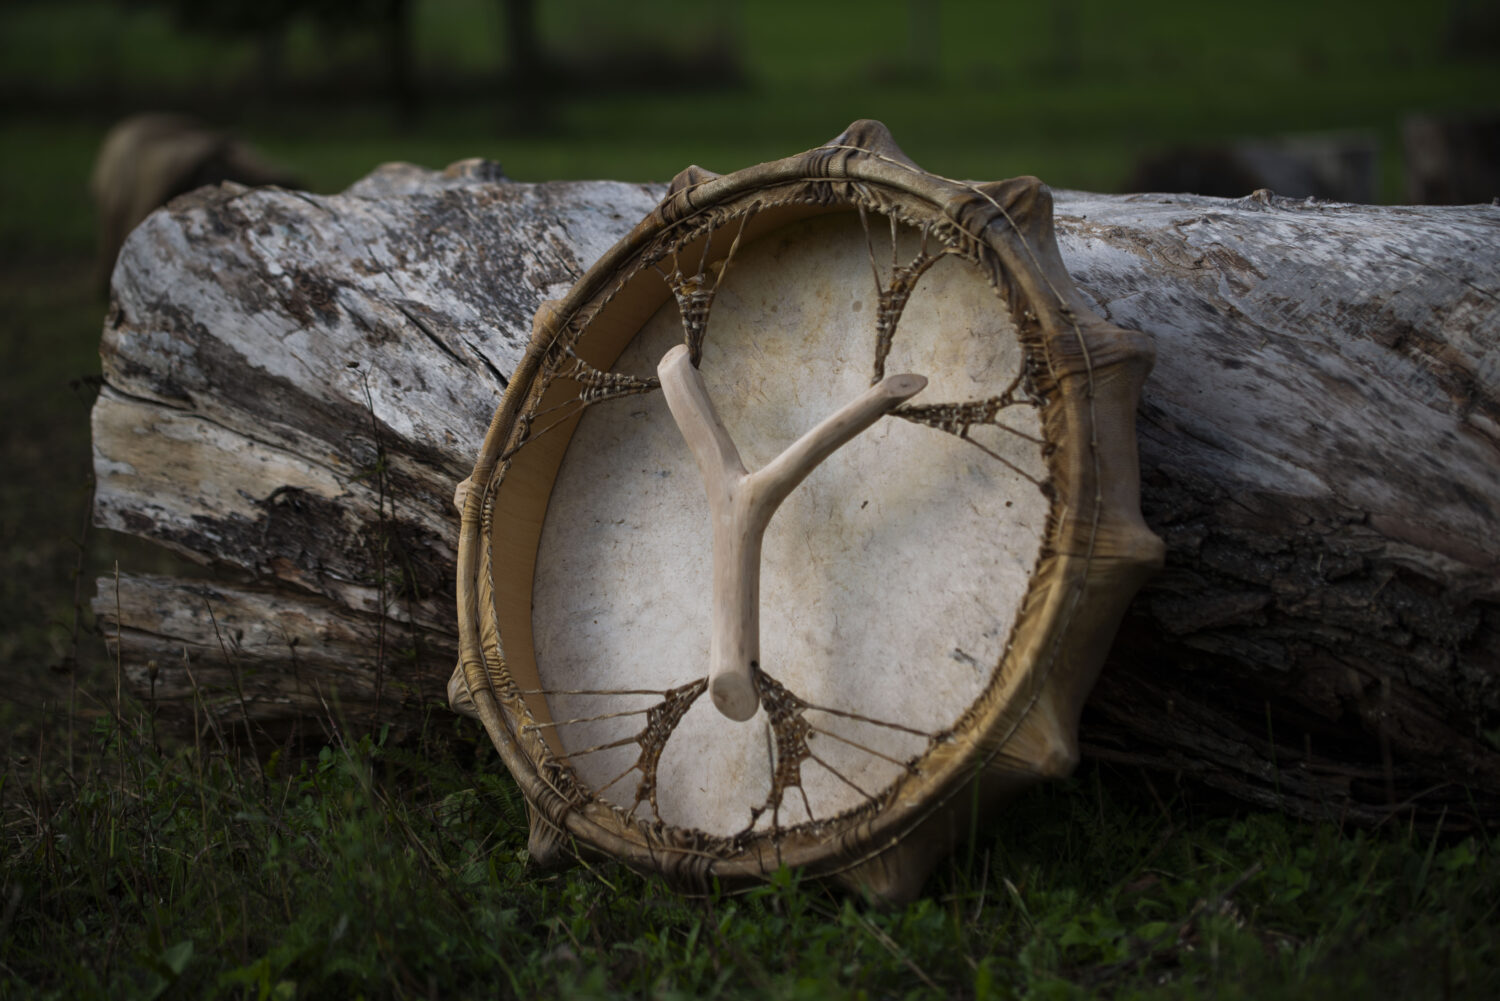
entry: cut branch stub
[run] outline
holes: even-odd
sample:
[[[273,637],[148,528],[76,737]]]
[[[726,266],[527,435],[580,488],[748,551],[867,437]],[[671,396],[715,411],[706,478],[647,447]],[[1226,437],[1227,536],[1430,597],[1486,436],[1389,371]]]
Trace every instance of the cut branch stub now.
[[[759,586],[762,538],[779,504],[827,457],[927,385],[925,377],[908,373],[887,377],[814,427],[754,474],[746,470],[735,445],[716,410],[686,345],[677,345],[662,358],[657,370],[669,410],[694,456],[705,483],[713,526],[714,563],[709,683],[714,706],[729,719],[743,722],[755,716],[759,702],[755,677],[760,668],[759,617]]]

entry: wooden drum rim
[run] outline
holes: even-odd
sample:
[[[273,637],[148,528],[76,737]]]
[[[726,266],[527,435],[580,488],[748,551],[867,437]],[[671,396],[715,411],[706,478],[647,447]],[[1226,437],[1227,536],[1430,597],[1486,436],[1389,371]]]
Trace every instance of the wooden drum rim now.
[[[721,177],[693,167],[678,175],[659,207],[588,270],[563,300],[539,310],[531,343],[511,379],[485,439],[464,499],[458,555],[459,668],[478,716],[531,806],[532,822],[555,838],[572,839],[696,892],[716,881],[728,888],[752,884],[784,864],[820,877],[864,868],[911,838],[941,856],[953,839],[952,829],[976,797],[981,808],[1039,778],[1067,773],[1076,761],[1076,720],[1129,598],[1162,559],[1162,544],[1141,521],[1133,410],[1154,352],[1148,335],[1114,327],[1088,309],[1062,265],[1053,233],[1050,191],[1033,177],[978,185],[929,175],[906,158],[879,123],[857,122],[828,145]],[[719,251],[754,204],[746,238],[818,213],[862,209],[931,226],[944,244],[975,265],[1009,307],[1023,349],[1044,389],[1041,411],[1052,496],[1042,548],[1000,665],[951,733],[921,756],[921,771],[897,780],[880,802],[798,829],[726,839],[644,820],[625,821],[620,810],[577,789],[536,730],[522,725],[534,713],[498,655],[491,622],[493,575],[490,547],[495,494],[526,432],[519,419],[532,399],[542,365],[561,338],[624,311],[622,350],[635,317],[650,316],[672,293],[642,262],[687,233],[685,257],[699,254],[704,233]],[[558,449],[545,489],[549,495],[562,455]],[[531,552],[541,538],[538,517]]]

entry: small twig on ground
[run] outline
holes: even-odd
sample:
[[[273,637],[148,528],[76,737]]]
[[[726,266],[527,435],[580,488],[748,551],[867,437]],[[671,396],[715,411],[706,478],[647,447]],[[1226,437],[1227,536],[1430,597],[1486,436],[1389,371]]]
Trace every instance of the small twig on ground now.
[[[987,847],[983,854],[983,862],[980,881],[979,880],[980,892],[974,909],[972,921],[977,922],[982,914],[987,888],[988,874],[991,852]]]
[[[67,742],[67,772],[71,780],[74,775],[74,736],[77,695],[78,649],[82,618],[82,583],[87,550],[88,533],[92,523],[92,513],[95,485],[92,476],[90,476],[82,529],[76,544],[77,553],[73,575],[73,611],[68,652],[63,661],[69,675],[68,731]]]
[[[1162,815],[1169,829],[1173,827],[1173,817],[1167,805],[1159,794],[1151,780],[1149,773],[1144,767],[1140,767],[1139,771],[1149,793]]]
[[[936,982],[919,966],[911,958],[890,936],[876,926],[866,917],[856,911],[854,915],[867,932],[893,956],[898,959],[914,973],[922,982],[935,991],[942,992]]]
[[[201,704],[206,725],[213,733],[221,754],[225,760],[229,760],[228,747],[223,735],[218,726],[214,713],[202,698],[201,690],[191,669],[188,651],[184,647],[183,666],[194,694],[195,708]]]
[[[120,592],[120,577],[118,559],[114,563],[114,594],[116,610],[115,659],[115,701],[113,709],[116,727],[116,739],[118,751],[120,792],[123,798],[126,767],[125,762],[125,722],[123,716],[122,690],[123,686],[123,619]]]
[[[322,692],[320,684],[315,680],[313,685],[314,691],[324,712],[329,725],[325,729],[329,734],[332,740],[337,743],[341,750],[347,752],[348,747],[343,735],[342,728],[339,723]]]
[[[238,705],[246,736],[251,748],[251,760],[254,764],[256,772],[264,787],[264,772],[257,757],[254,753],[255,735],[249,715],[245,696],[237,666],[227,649],[214,612],[208,599],[204,596],[204,603],[209,615],[221,652],[235,685]]]

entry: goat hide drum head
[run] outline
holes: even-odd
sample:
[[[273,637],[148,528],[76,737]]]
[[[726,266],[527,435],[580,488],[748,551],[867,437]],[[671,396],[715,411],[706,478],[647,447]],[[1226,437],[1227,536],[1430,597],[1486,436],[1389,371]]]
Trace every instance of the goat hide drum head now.
[[[909,899],[979,810],[1076,764],[1076,720],[1128,600],[1161,558],[1162,545],[1140,519],[1133,409],[1154,353],[1148,336],[1114,327],[1089,311],[1062,266],[1052,229],[1050,192],[1032,177],[981,185],[940,179],[910,162],[879,123],[859,122],[826,146],[722,177],[692,166],[677,177],[660,206],[586,273],[564,300],[543,304],[473,472],[460,491],[460,662],[449,690],[454,706],[480,718],[530,804],[532,856],[543,861],[589,847],[693,891],[750,884],[785,864],[894,900]]]

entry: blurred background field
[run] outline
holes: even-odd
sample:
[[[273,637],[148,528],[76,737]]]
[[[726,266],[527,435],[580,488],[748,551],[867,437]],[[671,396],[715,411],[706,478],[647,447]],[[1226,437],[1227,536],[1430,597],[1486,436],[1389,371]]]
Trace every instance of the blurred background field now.
[[[93,284],[95,217],[85,186],[108,126],[136,111],[184,111],[244,136],[321,192],[337,192],[387,160],[438,168],[467,156],[495,159],[515,181],[580,178],[664,181],[691,162],[722,172],[816,146],[859,117],[881,118],[915,161],[947,176],[989,179],[1032,173],[1058,188],[1125,191],[1141,158],[1175,148],[1313,134],[1354,136],[1374,150],[1376,200],[1401,202],[1407,189],[1400,130],[1408,116],[1492,115],[1500,110],[1500,5],[1490,0],[1344,0],[1237,5],[1194,2],[883,0],[843,3],[784,0],[260,0],[10,0],[0,8],[0,606],[0,778],[8,851],[24,842],[43,855],[15,857],[16,888],[0,892],[0,943],[12,921],[53,921],[58,935],[95,920],[100,900],[136,894],[98,928],[72,987],[103,997],[116,939],[141,951],[137,968],[208,996],[212,966],[191,957],[226,935],[217,895],[181,860],[195,931],[156,906],[156,855],[133,841],[80,857],[52,836],[77,821],[75,843],[155,807],[149,787],[214,805],[224,832],[264,809],[268,845],[300,823],[287,807],[325,775],[342,798],[319,800],[307,831],[341,823],[354,871],[424,823],[417,811],[463,793],[468,773],[422,771],[389,801],[365,779],[374,752],[301,768],[299,796],[271,810],[232,776],[210,779],[202,758],[153,757],[129,784],[124,755],[112,780],[72,790],[43,781],[74,707],[80,749],[90,722],[112,726],[113,674],[86,610],[98,574],[166,569],[171,559],[143,543],[86,528],[91,488],[88,416],[99,373],[97,345],[108,304]],[[919,965],[952,962],[965,992],[1003,996],[1001,967],[967,962],[941,938],[986,935],[984,949],[1038,942],[1027,969],[1079,963],[1073,983],[1139,975],[1161,985],[1179,968],[1207,970],[1208,950],[1141,951],[1115,931],[1049,933],[1036,886],[1058,885],[1057,914],[1077,911],[1103,872],[1110,905],[1156,880],[1189,898],[1129,905],[1154,921],[1205,921],[1205,899],[1243,953],[1197,982],[1233,987],[1237,969],[1259,970],[1239,993],[1301,983],[1300,997],[1358,981],[1378,997],[1384,975],[1408,980],[1388,996],[1458,996],[1494,970],[1494,912],[1470,899],[1471,876],[1494,862],[1489,841],[1388,840],[1373,846],[1269,816],[1248,822],[1258,836],[1220,851],[1228,821],[1171,815],[1148,783],[1113,801],[1094,773],[1065,787],[996,834],[1022,844],[1012,875],[990,871],[988,846],[939,880],[943,903],[873,923],[819,897],[778,896],[749,906],[758,923],[739,932],[608,869],[668,915],[667,928],[729,944],[764,932],[767,952],[845,924],[860,932],[826,956],[818,976],[862,979],[875,992],[932,984]],[[491,889],[497,915],[527,892],[521,962],[543,962],[509,984],[586,986],[598,962],[618,988],[622,961],[606,942],[593,953],[542,919],[562,909],[580,936],[611,906],[595,883],[523,871],[513,794],[487,787],[485,804],[450,852],[437,834],[415,891],[442,914],[453,866]],[[368,899],[358,876],[312,865],[299,875],[297,934],[317,937],[324,904],[396,941],[398,962],[458,933],[485,944],[475,925],[439,929],[404,952],[400,909],[410,890],[394,876]],[[245,991],[265,997],[319,963],[249,917],[247,889],[233,947]],[[944,911],[915,960],[895,952],[861,969],[860,930],[916,922]],[[1301,907],[1295,882],[1324,867],[1334,874],[1320,892],[1340,894],[1336,920]],[[653,943],[675,962],[693,951],[629,917],[606,926],[605,936]],[[783,900],[815,902],[808,926],[779,934]],[[1219,906],[1244,884],[1267,899],[1246,919]],[[1122,846],[1114,857],[1066,869],[1049,853],[1065,842],[1064,861]],[[259,857],[239,847],[228,869],[253,871]],[[681,982],[702,991],[725,981],[705,971]],[[326,967],[328,989],[366,982]],[[1074,842],[1072,831],[1097,813],[1099,830]],[[50,822],[39,811],[55,792],[63,804]],[[370,960],[372,984],[385,974],[384,953]],[[45,970],[45,944],[24,961]],[[140,978],[128,994],[160,995]],[[73,782],[73,737],[69,729],[66,772]],[[1201,874],[1176,883],[1164,869]]]
[[[0,107],[6,115],[6,189],[12,196],[3,235],[6,246],[87,237],[87,213],[69,211],[105,125],[140,110],[185,110],[238,130],[301,171],[315,190],[339,189],[383,159],[400,158],[437,166],[466,155],[494,157],[517,179],[574,178],[666,179],[690,161],[723,171],[817,144],[859,116],[881,118],[918,162],[949,176],[997,177],[1031,172],[1060,187],[1117,191],[1138,156],[1167,147],[1308,132],[1368,133],[1379,145],[1381,200],[1396,201],[1402,194],[1399,125],[1407,114],[1494,110],[1500,83],[1500,13],[1476,0],[1418,5],[1381,0],[1311,4],[1274,0],[1250,8],[1163,0],[1153,3],[868,0],[860,3],[551,0],[535,4],[535,33],[517,54],[502,0],[327,0],[201,5],[179,0],[15,0],[0,13]],[[231,28],[200,11],[243,6],[272,29]],[[387,38],[386,10],[405,9],[401,46]],[[327,10],[325,17],[279,15],[281,8]]]

